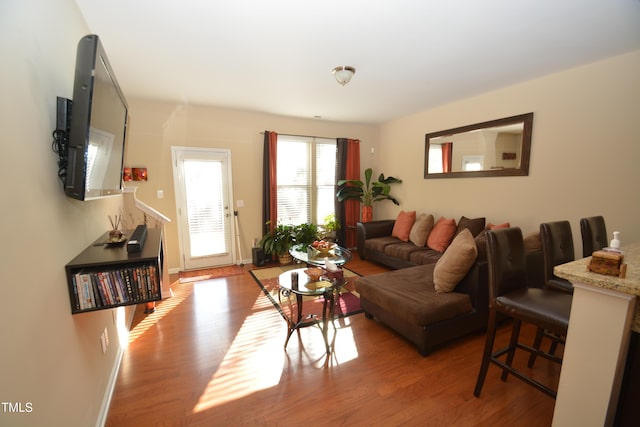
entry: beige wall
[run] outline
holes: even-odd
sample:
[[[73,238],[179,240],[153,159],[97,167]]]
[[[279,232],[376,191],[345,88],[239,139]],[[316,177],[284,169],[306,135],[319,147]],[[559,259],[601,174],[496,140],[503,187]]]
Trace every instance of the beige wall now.
[[[149,182],[140,183],[138,197],[175,219],[170,152],[171,145],[222,147],[232,149],[234,198],[246,201],[239,214],[245,258],[252,239],[261,233],[260,182],[262,130],[333,137],[344,136],[362,139],[362,166],[403,178],[406,182],[394,188],[403,205],[399,208],[385,202],[376,206],[376,218],[393,217],[401,207],[455,217],[485,215],[490,222],[510,221],[526,230],[535,230],[541,221],[566,218],[572,221],[578,247],[577,220],[582,215],[605,214],[610,230],[621,230],[623,241],[640,240],[638,182],[640,95],[640,51],[420,113],[375,127],[296,119],[221,109],[131,100],[131,126],[127,152],[127,165],[149,167]],[[4,249],[0,258],[0,342],[3,348],[0,369],[0,400],[32,406],[32,413],[0,414],[0,425],[47,425],[88,426],[97,423],[117,365],[120,348],[113,313],[120,323],[127,314],[124,310],[109,310],[71,316],[63,266],[108,228],[107,215],[119,212],[122,204],[120,197],[83,203],[66,198],[56,177],[56,157],[51,150],[51,133],[55,125],[55,96],[71,97],[76,43],[89,30],[72,0],[4,0],[0,5],[0,50],[2,57],[0,120],[3,131],[4,165],[0,169]],[[535,112],[530,176],[514,178],[423,180],[424,133],[530,111]],[[175,221],[168,227],[169,266],[179,267]],[[112,342],[106,354],[101,353],[98,337],[106,326]],[[166,191],[164,200],[155,199],[158,188]]]
[[[180,267],[177,221],[171,152],[171,146],[226,148],[231,149],[234,205],[236,200],[243,200],[245,204],[241,209],[237,207],[243,258],[250,260],[252,240],[261,237],[262,209],[262,179],[263,131],[268,130],[280,133],[297,134],[327,137],[351,137],[361,139],[362,152],[370,152],[370,147],[377,147],[377,126],[339,123],[310,119],[301,119],[203,106],[181,105],[144,100],[129,100],[131,116],[125,159],[126,165],[148,167],[148,181],[127,183],[138,187],[137,197],[160,211],[173,221],[167,225],[167,247],[169,268],[177,271]],[[164,199],[157,199],[157,190],[164,190]]]
[[[567,219],[572,223],[576,256],[582,255],[579,219],[584,216],[605,215],[608,231],[620,230],[623,242],[640,241],[640,198],[638,191],[640,180],[640,51],[534,80],[389,122],[381,126],[379,150],[376,154],[385,173],[403,178],[405,182],[393,189],[402,203],[400,207],[384,202],[374,207],[374,218],[393,218],[400,209],[434,213],[458,219],[462,216],[485,216],[492,223],[510,222],[521,227],[524,232],[537,230],[541,222]],[[427,133],[534,111],[530,174],[526,177],[423,179],[424,137]]]
[[[0,51],[2,55],[2,77],[0,81],[0,119],[2,131],[3,163],[0,169],[2,209],[2,247],[0,259],[0,341],[1,353],[0,374],[0,398],[2,402],[20,403],[25,410],[27,401],[32,404],[32,412],[10,414],[0,406],[0,425],[13,426],[57,425],[86,427],[96,424],[121,349],[112,310],[76,315],[71,315],[64,265],[110,227],[106,215],[119,213],[122,197],[86,202],[80,202],[66,198],[57,177],[56,155],[51,150],[52,132],[55,127],[56,96],[72,97],[76,47],[78,40],[89,31],[73,0],[3,0],[0,6]],[[106,326],[111,343],[106,354],[102,353],[98,337]],[[124,321],[125,310],[115,310],[120,323]]]

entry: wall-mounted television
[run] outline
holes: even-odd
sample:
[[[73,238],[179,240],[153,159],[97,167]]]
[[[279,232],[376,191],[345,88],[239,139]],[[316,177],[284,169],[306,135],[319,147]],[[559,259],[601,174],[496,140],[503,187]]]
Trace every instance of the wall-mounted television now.
[[[79,41],[77,51],[73,95],[70,111],[70,121],[68,137],[67,164],[64,183],[65,195],[80,200],[90,200],[122,193],[122,179],[124,150],[128,116],[128,105],[109,62],[98,35],[87,35]]]

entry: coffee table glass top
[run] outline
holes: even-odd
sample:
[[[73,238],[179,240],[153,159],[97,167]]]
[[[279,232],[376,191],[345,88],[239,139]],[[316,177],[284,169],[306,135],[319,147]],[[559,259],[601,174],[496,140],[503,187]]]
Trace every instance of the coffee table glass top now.
[[[331,291],[335,284],[324,278],[322,278],[316,281],[312,281],[309,276],[305,272],[306,268],[301,268],[299,269],[291,270],[280,274],[278,281],[281,288],[290,290],[297,294],[304,295],[321,295]],[[296,287],[292,286],[292,273],[296,273],[298,276],[298,286]]]
[[[324,266],[327,260],[331,261],[336,265],[342,265],[351,260],[352,256],[351,252],[349,250],[336,245],[327,252],[321,252],[307,246],[309,245],[298,244],[300,245],[294,245],[289,252],[296,259],[305,263],[318,266]]]

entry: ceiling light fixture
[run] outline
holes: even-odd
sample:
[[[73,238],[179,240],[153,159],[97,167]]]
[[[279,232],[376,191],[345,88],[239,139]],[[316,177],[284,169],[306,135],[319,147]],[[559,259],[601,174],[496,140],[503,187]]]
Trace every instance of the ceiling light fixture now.
[[[332,72],[338,83],[344,86],[351,81],[351,79],[355,73],[355,68],[350,66],[338,66],[333,69]]]

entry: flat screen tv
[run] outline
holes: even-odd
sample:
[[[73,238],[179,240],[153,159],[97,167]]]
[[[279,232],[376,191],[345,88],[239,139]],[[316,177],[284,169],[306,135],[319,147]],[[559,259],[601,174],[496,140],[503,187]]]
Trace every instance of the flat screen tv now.
[[[78,42],[72,104],[70,110],[70,125],[67,156],[67,167],[64,185],[66,195],[77,200],[90,200],[115,195],[122,193],[122,177],[124,150],[128,116],[128,105],[108,60],[98,35],[87,35]]]

